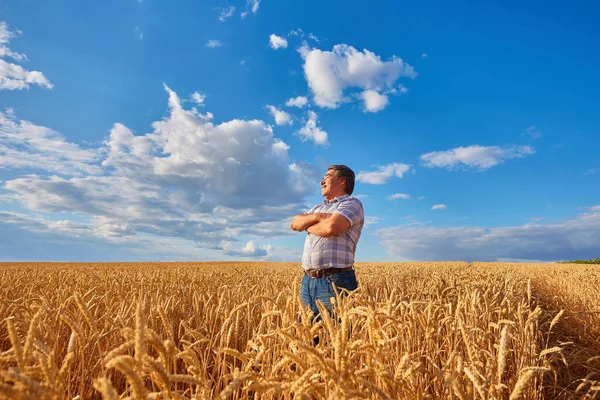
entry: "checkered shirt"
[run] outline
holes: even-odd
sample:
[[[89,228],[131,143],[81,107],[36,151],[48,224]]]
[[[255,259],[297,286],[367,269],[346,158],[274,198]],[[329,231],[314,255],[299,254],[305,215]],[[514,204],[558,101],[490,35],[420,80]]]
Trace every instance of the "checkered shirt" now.
[[[316,205],[305,214],[320,213],[335,213],[340,214],[350,221],[351,226],[343,232],[338,235],[331,237],[322,237],[308,233],[305,242],[302,260],[302,265],[304,269],[308,269],[317,270],[331,268],[344,268],[352,266],[354,262],[356,248],[360,237],[364,223],[364,211],[362,203],[356,198],[347,195],[343,195],[330,201],[325,200],[324,203]]]

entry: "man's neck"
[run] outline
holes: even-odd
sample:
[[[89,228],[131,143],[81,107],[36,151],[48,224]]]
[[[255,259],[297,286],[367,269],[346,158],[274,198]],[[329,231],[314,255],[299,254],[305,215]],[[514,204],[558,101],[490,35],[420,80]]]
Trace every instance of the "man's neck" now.
[[[326,197],[326,201],[329,202],[330,202],[342,196],[347,195],[346,193],[342,193],[331,197]]]

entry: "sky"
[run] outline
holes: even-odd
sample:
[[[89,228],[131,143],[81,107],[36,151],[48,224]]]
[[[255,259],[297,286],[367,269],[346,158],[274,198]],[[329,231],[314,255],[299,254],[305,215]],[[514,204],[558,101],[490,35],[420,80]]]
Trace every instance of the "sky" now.
[[[168,261],[239,260],[300,262],[305,234],[289,230],[290,219],[323,201],[318,185],[330,164],[345,164],[357,173],[354,195],[365,205],[365,225],[356,253],[356,261],[552,261],[600,257],[600,103],[598,3],[592,2],[469,2],[329,1],[276,2],[268,0],[107,0],[103,2],[7,0],[0,3],[0,261]]]

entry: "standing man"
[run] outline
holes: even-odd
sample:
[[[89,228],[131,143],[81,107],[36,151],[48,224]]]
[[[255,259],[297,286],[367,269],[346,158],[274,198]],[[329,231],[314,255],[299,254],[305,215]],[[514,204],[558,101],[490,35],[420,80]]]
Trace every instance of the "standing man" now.
[[[315,302],[319,299],[331,314],[332,308],[330,298],[336,296],[332,283],[339,289],[354,290],[358,288],[354,267],[355,252],[364,224],[364,211],[362,203],[356,198],[350,196],[354,191],[355,175],[351,169],[344,165],[331,165],[320,184],[322,193],[325,198],[324,202],[315,206],[305,214],[296,215],[290,225],[291,229],[300,232],[304,231],[308,232],[305,242],[302,263],[305,274],[302,280],[300,295],[303,302],[312,310],[315,317],[320,313]]]

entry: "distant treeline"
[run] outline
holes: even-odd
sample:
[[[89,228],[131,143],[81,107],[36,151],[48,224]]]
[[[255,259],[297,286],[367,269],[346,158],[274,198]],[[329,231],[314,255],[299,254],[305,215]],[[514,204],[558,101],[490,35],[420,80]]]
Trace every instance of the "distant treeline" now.
[[[600,264],[600,258],[595,258],[597,259],[583,260],[578,260],[580,259],[569,261],[562,261],[558,263],[568,263],[587,264]]]

